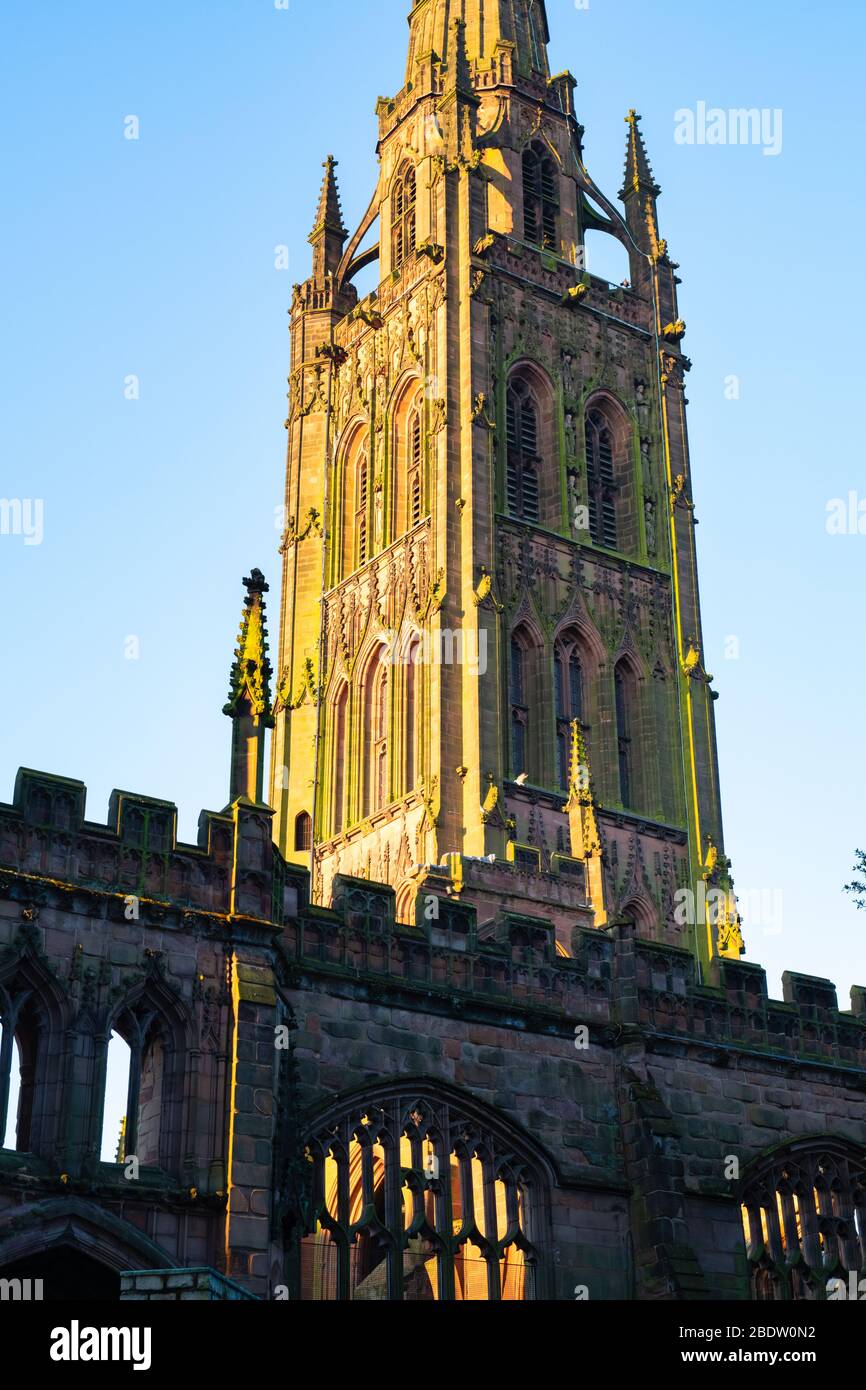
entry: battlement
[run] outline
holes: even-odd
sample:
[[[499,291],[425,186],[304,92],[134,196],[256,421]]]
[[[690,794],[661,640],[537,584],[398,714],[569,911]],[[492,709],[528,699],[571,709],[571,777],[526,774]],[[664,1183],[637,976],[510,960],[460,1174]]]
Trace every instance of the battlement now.
[[[202,812],[196,847],[177,841],[177,808],[170,802],[114,790],[106,826],[85,820],[86,790],[82,783],[22,768],[17,777],[13,804],[0,804],[0,894],[24,901],[67,889],[140,898],[141,918],[158,926],[173,908],[181,931],[187,914],[204,913],[252,918],[273,928],[284,960],[296,975],[325,976],[371,998],[398,997],[404,1006],[463,1016],[497,1017],[506,1026],[568,1032],[584,1020],[597,1030],[628,1026],[670,1041],[760,1052],[788,1059],[866,1069],[866,986],[851,989],[851,1010],[841,1012],[832,982],[791,972],[783,976],[783,1000],[769,998],[765,970],[748,961],[715,960],[708,981],[698,984],[695,961],[690,951],[641,939],[629,920],[598,929],[574,923],[571,956],[561,955],[551,921],[521,912],[503,912],[479,930],[475,907],[427,884],[417,900],[415,926],[398,924],[394,889],[362,879],[336,876],[331,909],[310,906],[309,873],[285,863],[271,840],[271,809],[240,800],[221,813]]]
[[[272,922],[299,910],[308,900],[308,880],[284,863],[272,844],[270,808],[240,801],[220,812],[201,812],[196,846],[183,844],[177,839],[177,809],[174,803],[118,790],[111,792],[106,825],[85,820],[86,788],[81,782],[23,768],[16,778],[13,804],[0,804],[0,868],[66,885],[124,895],[199,911],[245,915]]]

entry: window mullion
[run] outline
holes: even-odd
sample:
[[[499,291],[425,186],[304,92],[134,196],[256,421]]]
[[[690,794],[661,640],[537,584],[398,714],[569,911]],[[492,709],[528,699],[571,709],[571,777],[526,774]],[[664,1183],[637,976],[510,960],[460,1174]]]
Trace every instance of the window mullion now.
[[[14,1039],[14,1026],[9,1014],[5,1014],[0,1021],[2,1028],[2,1041],[0,1041],[0,1147],[5,1137],[8,1118],[8,1110],[10,1091],[12,1058]]]

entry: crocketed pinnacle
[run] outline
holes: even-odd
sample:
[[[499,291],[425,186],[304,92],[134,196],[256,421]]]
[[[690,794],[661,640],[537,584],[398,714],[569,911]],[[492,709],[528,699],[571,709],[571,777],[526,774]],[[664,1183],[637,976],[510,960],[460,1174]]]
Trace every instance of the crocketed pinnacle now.
[[[237,719],[244,715],[252,715],[269,726],[272,720],[271,686],[272,668],[267,655],[268,649],[264,596],[270,590],[261,571],[255,568],[249,577],[243,580],[247,592],[235,656],[231,671],[229,697],[223,712],[230,717]]]
[[[345,238],[347,233],[343,220],[335,171],[338,163],[332,155],[328,155],[323,165],[325,170],[315,222],[310,237],[311,242],[324,232],[331,232]]]
[[[626,117],[626,122],[629,126],[624,183],[620,197],[626,198],[635,194],[648,193],[653,197],[657,197],[661,191],[654,178],[639,122],[641,118],[633,108]]]

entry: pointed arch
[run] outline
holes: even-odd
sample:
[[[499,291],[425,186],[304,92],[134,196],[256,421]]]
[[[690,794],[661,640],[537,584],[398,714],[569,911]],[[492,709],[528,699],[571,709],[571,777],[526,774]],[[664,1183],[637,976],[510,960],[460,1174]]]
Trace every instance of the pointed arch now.
[[[0,971],[0,1137],[14,1124],[15,1146],[18,1151],[39,1154],[51,1151],[55,1141],[63,1084],[64,1039],[71,1022],[68,997],[41,954],[41,949],[34,936],[20,939],[17,952]],[[18,1069],[17,1099],[14,1118],[9,1114],[12,1089],[12,1070],[16,1052]]]
[[[395,539],[413,529],[422,519],[426,512],[426,481],[425,477],[426,445],[424,399],[420,381],[413,375],[396,394],[392,411],[391,464],[389,472],[390,512],[389,539]]]
[[[866,1149],[847,1140],[825,1134],[803,1137],[761,1155],[745,1169],[738,1190],[753,1300],[809,1301],[825,1297],[827,1279],[831,1275],[847,1280],[850,1272],[862,1273],[866,1265]]]
[[[556,529],[562,525],[562,510],[558,458],[554,430],[554,391],[549,376],[537,364],[524,360],[511,369],[505,388],[505,469],[503,499],[506,512],[515,519]]]
[[[658,910],[647,895],[638,893],[631,894],[616,915],[620,918],[633,921],[639,932],[644,931],[648,933],[654,932],[658,922]]]
[[[420,636],[414,634],[407,645],[405,661],[404,722],[404,789],[407,793],[413,791],[419,778],[420,766],[420,730],[419,669],[422,647]]]
[[[392,184],[391,193],[391,271],[398,270],[414,254],[416,242],[416,174],[413,166],[406,161],[400,168]]]
[[[508,677],[510,712],[510,765],[512,778],[523,776],[538,784],[544,783],[544,769],[542,753],[542,732],[539,724],[541,663],[543,654],[543,643],[537,631],[524,618],[512,631],[509,641],[509,666]]]
[[[346,430],[337,451],[336,485],[333,493],[331,534],[335,539],[331,580],[336,584],[364,565],[370,557],[371,497],[369,466],[369,432],[365,421],[355,420]]]
[[[558,230],[560,206],[559,169],[548,147],[540,140],[534,139],[524,148],[521,159],[523,196],[523,229],[525,241],[544,250],[559,252],[559,234]]]
[[[550,1190],[556,1178],[552,1165],[535,1143],[506,1117],[453,1086],[422,1077],[377,1084],[341,1096],[305,1123],[302,1139],[312,1159],[312,1204],[303,1239],[299,1295],[302,1300],[385,1298],[395,1300],[519,1300],[546,1297],[549,1275],[545,1252],[549,1249]]]
[[[108,1041],[114,1031],[130,1048],[125,1137],[125,1156],[136,1156],[142,1164],[175,1173],[181,1167],[186,1101],[185,1083],[187,1060],[194,1047],[194,1031],[187,1006],[162,973],[159,961],[153,962],[148,974],[115,1005],[101,1030],[105,1039],[101,1071],[99,1114],[103,1116],[105,1105]]]
[[[594,677],[595,661],[578,628],[574,625],[563,627],[554,640],[553,709],[556,743],[558,785],[561,790],[568,790],[572,739],[571,727],[574,720],[579,720],[586,730],[589,720],[590,684]]]
[[[348,785],[347,770],[349,763],[349,686],[347,681],[341,680],[337,686],[330,705],[330,723],[331,727],[330,754],[331,777],[328,784],[333,788],[330,821],[332,835],[340,835],[347,824],[348,816],[347,803]]]
[[[631,657],[625,654],[617,662],[614,668],[614,700],[617,744],[620,802],[625,809],[633,810],[639,807],[639,764],[641,724],[639,673]]]
[[[312,851],[313,843],[313,831],[311,815],[306,811],[302,811],[295,817],[294,840],[294,848],[296,853],[308,854]]]
[[[586,479],[590,537],[593,545],[634,555],[639,552],[639,528],[637,522],[637,498],[634,467],[631,454],[632,428],[628,415],[619,401],[606,391],[590,396],[584,412],[584,431],[586,458]]]
[[[360,698],[363,726],[363,764],[362,815],[366,817],[384,808],[390,799],[389,733],[392,685],[389,649],[384,643],[377,643],[366,664],[361,681]]]
[[[82,1251],[118,1274],[131,1269],[174,1269],[178,1261],[132,1224],[96,1203],[77,1197],[43,1198],[12,1207],[0,1215],[0,1273],[9,1266],[38,1256],[46,1250],[66,1245]]]

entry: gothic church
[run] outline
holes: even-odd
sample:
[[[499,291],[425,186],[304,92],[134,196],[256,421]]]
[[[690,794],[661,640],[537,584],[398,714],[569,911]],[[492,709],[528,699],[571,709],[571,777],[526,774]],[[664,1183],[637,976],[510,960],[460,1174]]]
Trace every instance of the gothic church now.
[[[346,228],[330,156],[312,231],[312,275],[293,291],[280,640],[270,668],[264,575],[250,572],[225,712],[232,727],[229,805],[201,815],[197,845],[179,843],[172,803],[115,791],[105,824],[86,820],[83,784],[23,768],[0,816],[0,1253],[0,1278],[44,1278],[47,1298],[349,1300],[589,1300],[824,1299],[829,1278],[866,1270],[866,987],[841,1011],[831,982],[788,973],[781,1002],[769,998],[763,969],[746,961],[722,827],[712,682],[704,664],[677,267],[661,234],[656,186],[636,112],[627,114],[625,180],[615,202],[586,173],[573,76],[550,74],[544,0],[414,0],[402,89],[378,103],[378,177],[361,224]],[[129,1049],[127,1117],[112,1162],[104,1160],[107,1050],[115,1037]],[[628,281],[612,286],[587,268],[587,234],[615,237],[629,258]],[[379,287],[360,298],[355,277],[375,264]]]

